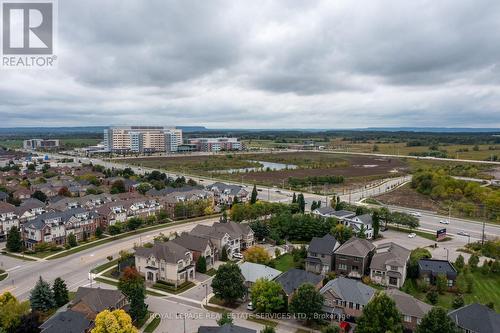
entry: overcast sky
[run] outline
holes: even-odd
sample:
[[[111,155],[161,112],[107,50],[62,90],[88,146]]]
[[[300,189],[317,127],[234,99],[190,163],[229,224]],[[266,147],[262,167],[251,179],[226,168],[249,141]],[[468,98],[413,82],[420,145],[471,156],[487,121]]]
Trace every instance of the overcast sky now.
[[[74,126],[97,125],[199,125],[215,128],[337,128],[395,126],[500,127],[500,0],[397,1],[257,1],[228,1],[59,0],[58,70],[0,70],[0,126]]]

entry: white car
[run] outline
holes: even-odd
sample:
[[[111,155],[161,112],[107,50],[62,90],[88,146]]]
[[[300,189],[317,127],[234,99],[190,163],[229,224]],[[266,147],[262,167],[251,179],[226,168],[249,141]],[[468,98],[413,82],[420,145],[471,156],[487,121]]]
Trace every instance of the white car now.
[[[234,258],[239,259],[243,259],[243,255],[240,253],[235,253],[231,256]]]
[[[449,224],[450,223],[449,220],[443,219],[445,220],[440,220],[439,223],[444,224]]]
[[[421,217],[422,216],[421,213],[417,212],[412,212],[409,214],[417,217]]]
[[[246,307],[248,309],[246,310],[253,311],[256,309],[253,307],[253,303],[251,302],[249,302]]]
[[[408,238],[415,238],[416,236],[416,234],[414,233],[410,233],[409,235],[408,233]]]

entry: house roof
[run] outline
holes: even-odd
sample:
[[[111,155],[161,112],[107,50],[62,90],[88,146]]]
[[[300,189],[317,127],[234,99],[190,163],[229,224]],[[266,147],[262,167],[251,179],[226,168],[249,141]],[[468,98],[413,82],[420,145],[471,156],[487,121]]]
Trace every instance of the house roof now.
[[[69,310],[62,312],[58,312],[46,321],[40,326],[41,332],[46,333],[58,333],[62,332],[69,333],[84,333],[91,326],[91,321],[82,314],[71,310]]]
[[[60,218],[63,223],[66,223],[72,217],[78,214],[85,213],[89,213],[91,216],[96,214],[88,211],[82,208],[75,208],[71,209],[61,212],[52,212],[44,213],[38,216],[34,219],[25,223],[25,226],[36,229],[42,229],[45,225],[45,221],[53,219]]]
[[[387,265],[396,266],[400,267],[405,266],[409,258],[411,251],[397,244],[391,242],[389,243],[380,244],[376,249],[376,253],[373,255],[372,260],[370,265],[370,269],[374,269],[385,270]]]
[[[197,224],[190,232],[190,234],[202,237],[210,237],[216,239],[221,239],[228,233],[221,230],[217,230],[210,226]]]
[[[349,302],[353,302],[358,304],[365,305],[369,302],[375,293],[375,289],[364,284],[356,280],[342,277],[337,278],[329,281],[320,291],[321,294],[330,293],[337,297],[341,299]]]
[[[500,315],[493,310],[484,305],[473,303],[452,311],[448,313],[448,316],[461,328],[480,333],[500,333]]]
[[[72,302],[73,306],[79,303],[83,303],[89,307],[94,313],[98,313],[106,309],[110,309],[115,307],[118,303],[125,299],[125,295],[121,291],[109,289],[95,288],[79,287],[77,291],[74,299]]]
[[[457,274],[456,270],[450,262],[446,260],[428,259],[420,259],[418,263],[419,269],[421,271],[426,271],[430,272],[434,275],[441,274]]]
[[[182,246],[189,250],[194,251],[202,252],[206,250],[206,249],[210,244],[210,243],[209,239],[194,235],[189,234],[187,233],[183,233],[178,237],[171,241]]]
[[[280,284],[287,295],[291,295],[299,286],[305,283],[309,283],[313,285],[317,285],[318,283],[322,281],[322,277],[319,275],[299,269],[295,268],[283,273],[274,280]]]
[[[281,272],[273,268],[264,265],[248,262],[244,262],[240,267],[243,276],[246,281],[254,283],[258,278],[265,278],[269,280],[273,280],[274,279],[281,274]]]
[[[229,222],[223,223],[216,222],[211,226],[201,225],[197,225],[192,229],[191,234],[196,235],[203,237],[211,237],[220,239],[227,233],[234,239],[242,237],[248,235],[249,233],[253,233],[252,229],[246,224],[242,224],[233,222]]]
[[[338,210],[338,211],[333,208],[329,206],[325,206],[317,209],[316,210],[319,214],[324,215],[329,215],[333,217],[339,218],[339,219],[351,217],[355,216],[355,213],[350,211],[344,210]]]
[[[371,242],[365,239],[355,238],[357,237],[353,237],[347,241],[338,248],[335,252],[335,254],[346,255],[350,256],[363,257],[367,256],[369,252],[374,251],[375,247]]]
[[[401,314],[410,316],[418,318],[423,318],[432,308],[432,306],[419,300],[412,296],[401,291],[397,289],[390,289],[385,292],[389,297],[393,299],[397,307]]]
[[[244,191],[244,193],[248,193],[244,188],[238,185],[231,185],[220,182],[217,182],[210,185],[207,188],[211,190],[216,189],[220,192],[227,192],[229,193],[227,194],[232,196],[236,195],[241,192],[239,191]]]
[[[329,234],[324,235],[326,236],[320,237],[313,237],[309,245],[308,250],[308,251],[321,254],[326,254],[331,255],[336,247],[338,246],[338,243],[334,236],[333,236]]]
[[[14,205],[1,201],[0,202],[0,214],[5,213],[10,213],[15,212],[16,208]]]
[[[256,333],[256,330],[251,329],[244,327],[231,324],[225,324],[221,326],[200,326],[198,329],[198,333]]]
[[[372,219],[372,215],[370,214],[364,214],[362,215],[354,216],[351,220],[357,219],[362,223],[365,225],[372,225],[373,221]]]
[[[186,259],[186,252],[189,252],[189,250],[182,246],[171,241],[165,242],[155,242],[152,248],[138,247],[135,252],[136,256],[144,257],[148,257],[153,256],[158,259],[164,260],[168,263],[172,263],[176,264],[180,260]]]
[[[9,196],[8,194],[2,191],[0,191],[0,200],[6,200]]]

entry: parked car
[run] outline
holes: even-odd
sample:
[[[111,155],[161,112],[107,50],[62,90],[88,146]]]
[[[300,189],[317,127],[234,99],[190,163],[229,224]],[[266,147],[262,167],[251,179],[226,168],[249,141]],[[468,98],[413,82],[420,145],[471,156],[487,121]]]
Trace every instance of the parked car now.
[[[470,235],[470,234],[464,231],[460,231],[456,233],[459,235],[469,237]]]
[[[411,233],[407,235],[409,236],[407,237],[411,238],[415,238],[416,237],[416,233]]]
[[[234,258],[239,259],[243,259],[243,255],[240,253],[235,253],[231,256]]]
[[[255,309],[252,302],[249,302],[247,305],[247,310],[252,311],[256,310]]]
[[[443,219],[445,220],[440,220],[439,223],[444,224],[449,224],[450,223],[449,220]]]

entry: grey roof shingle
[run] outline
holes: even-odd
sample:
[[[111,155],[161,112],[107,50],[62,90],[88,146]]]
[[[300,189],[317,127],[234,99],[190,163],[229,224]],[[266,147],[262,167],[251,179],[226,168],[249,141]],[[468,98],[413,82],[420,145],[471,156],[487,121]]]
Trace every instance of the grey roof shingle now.
[[[478,333],[500,333],[500,315],[486,306],[477,303],[473,303],[452,311],[447,314],[459,327]]]
[[[189,250],[182,246],[175,243],[171,241],[165,242],[155,242],[152,248],[148,248],[142,247],[137,248],[135,252],[136,256],[144,257],[148,257],[152,255],[156,258],[164,260],[169,263],[175,263],[186,258],[186,252],[189,252]]]
[[[369,302],[375,293],[375,289],[364,284],[356,280],[342,277],[337,278],[329,281],[320,291],[321,294],[324,294],[328,292],[331,292],[343,300],[349,302],[353,302],[358,304],[365,305]]]
[[[46,321],[40,326],[41,332],[46,333],[59,333],[63,332],[68,333],[84,333],[91,326],[91,321],[82,314],[71,310],[68,310],[63,312],[58,312],[53,316]]]
[[[209,239],[194,235],[191,235],[187,233],[183,233],[178,237],[172,240],[172,242],[173,242],[180,245],[189,250],[201,252],[205,251],[206,249],[210,244],[210,243]]]
[[[419,271],[424,272],[429,272],[433,275],[444,274],[456,275],[457,271],[450,262],[446,260],[428,259],[421,259],[418,261]]]
[[[375,247],[371,242],[365,239],[355,238],[357,237],[353,237],[347,241],[338,248],[335,252],[335,254],[345,255],[350,256],[363,257],[367,256],[369,252],[374,251]]]
[[[376,252],[373,256],[370,266],[370,269],[374,269],[385,270],[387,265],[398,266],[400,267],[405,266],[409,258],[411,251],[397,244],[391,242],[382,244],[377,247]]]
[[[284,272],[274,280],[280,284],[287,295],[291,295],[299,286],[305,283],[309,283],[313,285],[316,285],[322,281],[322,277],[319,275],[299,269],[293,269],[288,270],[290,271]]]
[[[333,236],[329,234],[324,235],[326,236],[320,237],[313,237],[309,245],[308,250],[308,251],[316,253],[323,254],[331,255],[336,247],[338,243],[334,236]]]
[[[93,312],[98,313],[106,309],[110,309],[115,307],[118,303],[125,299],[125,295],[121,291],[109,289],[95,288],[79,287],[77,291],[74,299],[71,304],[76,304],[81,302],[87,305]]]
[[[401,291],[397,289],[390,289],[386,291],[387,295],[395,301],[397,307],[401,314],[410,316],[418,318],[423,318],[432,308],[432,306],[419,300],[412,296]]]

